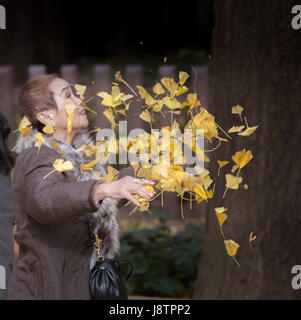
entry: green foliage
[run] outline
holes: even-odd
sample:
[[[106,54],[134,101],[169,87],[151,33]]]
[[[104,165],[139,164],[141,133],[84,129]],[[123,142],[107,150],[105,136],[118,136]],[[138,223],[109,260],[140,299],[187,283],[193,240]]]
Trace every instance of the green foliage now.
[[[171,234],[166,224],[166,219],[163,213],[158,211],[152,211],[152,217],[160,220],[159,227],[150,230],[148,229],[135,230],[130,232],[124,232],[121,237],[121,249],[118,258],[124,258],[130,260],[135,268],[132,276],[126,284],[129,295],[136,295],[166,297],[183,297],[190,298],[192,293],[197,274],[197,268],[201,251],[201,241],[202,237],[200,228],[192,224],[187,224],[184,231],[174,235]],[[122,274],[126,273],[125,267],[122,268]]]

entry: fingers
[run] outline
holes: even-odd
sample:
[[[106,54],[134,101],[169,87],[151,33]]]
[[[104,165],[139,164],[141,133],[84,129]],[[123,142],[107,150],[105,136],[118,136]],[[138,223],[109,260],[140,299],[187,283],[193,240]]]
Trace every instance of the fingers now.
[[[140,187],[136,189],[135,193],[139,195],[147,200],[151,200],[149,199],[154,195],[151,192],[146,189],[142,187],[140,189]]]
[[[149,180],[142,178],[144,179],[134,178],[134,183],[140,184],[143,185],[147,184],[150,185],[154,185],[155,183],[155,181]]]
[[[129,193],[125,195],[126,200],[127,199],[135,205],[139,206],[140,208],[141,204],[133,197],[135,196],[131,196],[133,195]]]

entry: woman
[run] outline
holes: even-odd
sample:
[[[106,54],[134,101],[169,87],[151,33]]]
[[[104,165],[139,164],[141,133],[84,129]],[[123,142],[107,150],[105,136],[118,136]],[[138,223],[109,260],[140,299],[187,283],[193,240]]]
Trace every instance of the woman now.
[[[128,176],[126,171],[121,172],[117,181],[106,183],[100,182],[93,171],[82,171],[80,166],[92,160],[76,150],[84,143],[93,143],[92,138],[88,133],[88,120],[80,99],[74,95],[68,82],[53,75],[44,75],[33,79],[22,87],[18,99],[18,105],[21,115],[28,118],[34,129],[28,137],[19,139],[16,150],[18,154],[13,177],[13,191],[15,203],[17,229],[14,236],[19,246],[19,257],[15,264],[9,284],[8,299],[90,299],[88,279],[90,270],[95,262],[95,254],[88,229],[93,230],[103,240],[102,253],[105,257],[112,258],[119,248],[118,233],[118,225],[116,221],[118,199],[127,199],[136,205],[140,205],[133,196],[137,194],[149,200],[152,195],[143,185],[147,183],[153,185],[154,181],[145,181]],[[54,161],[58,158],[62,158],[62,152],[53,147],[53,139],[73,165],[73,171],[60,172],[56,171],[44,178],[53,168]],[[72,132],[67,137],[67,114],[64,107],[69,102],[77,107],[72,123]],[[38,132],[42,132],[45,142],[40,149],[34,145],[37,140],[32,136]],[[51,137],[47,137],[41,129],[46,125],[51,125],[55,130]],[[100,165],[96,169],[105,175],[105,168]]]
[[[10,131],[10,125],[4,116],[0,113],[0,300],[6,299],[6,291],[8,280],[10,276],[14,261],[13,225],[14,217],[15,213],[11,188],[11,171],[14,165],[14,159],[7,147],[7,141]]]

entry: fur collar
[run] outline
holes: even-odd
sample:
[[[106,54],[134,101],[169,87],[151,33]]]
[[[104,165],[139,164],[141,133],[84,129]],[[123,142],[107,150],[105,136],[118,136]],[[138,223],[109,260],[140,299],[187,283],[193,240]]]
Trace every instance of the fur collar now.
[[[102,240],[102,254],[107,258],[112,258],[119,249],[119,229],[117,221],[117,215],[118,211],[117,207],[118,201],[106,197],[102,202],[98,210],[92,214],[88,214],[89,219],[95,227],[94,231],[95,235],[97,233]],[[71,145],[57,140],[55,140],[59,146],[64,152],[66,154],[66,158],[72,162],[73,166],[73,171],[78,181],[93,179],[98,180],[97,175],[91,171],[83,171],[80,169],[81,165],[85,164],[93,160],[93,157],[88,157],[82,152],[76,151],[84,144],[95,144],[96,139],[92,136],[88,134],[88,129],[84,128],[79,131],[74,138]],[[38,131],[33,128],[25,139],[20,135],[17,141],[17,146],[14,152],[19,153],[23,150],[33,146],[37,140],[34,136]],[[43,133],[42,134],[46,145],[50,148],[54,149],[52,142],[52,138]],[[106,174],[106,169],[103,165],[97,164],[94,168],[99,171],[104,175]],[[90,268],[92,268],[96,261],[95,251],[91,257]]]

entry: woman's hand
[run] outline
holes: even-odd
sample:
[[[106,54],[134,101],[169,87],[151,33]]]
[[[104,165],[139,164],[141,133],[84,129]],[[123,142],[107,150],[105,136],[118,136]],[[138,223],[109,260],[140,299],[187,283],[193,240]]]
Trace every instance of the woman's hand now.
[[[125,176],[125,177],[117,181],[99,184],[97,187],[96,194],[98,201],[105,199],[103,198],[120,199],[127,199],[137,206],[141,206],[141,204],[135,199],[133,195],[137,194],[148,200],[154,195],[149,191],[142,186],[146,184],[150,185],[154,185],[156,183],[153,181],[136,178],[136,179],[130,176]]]

